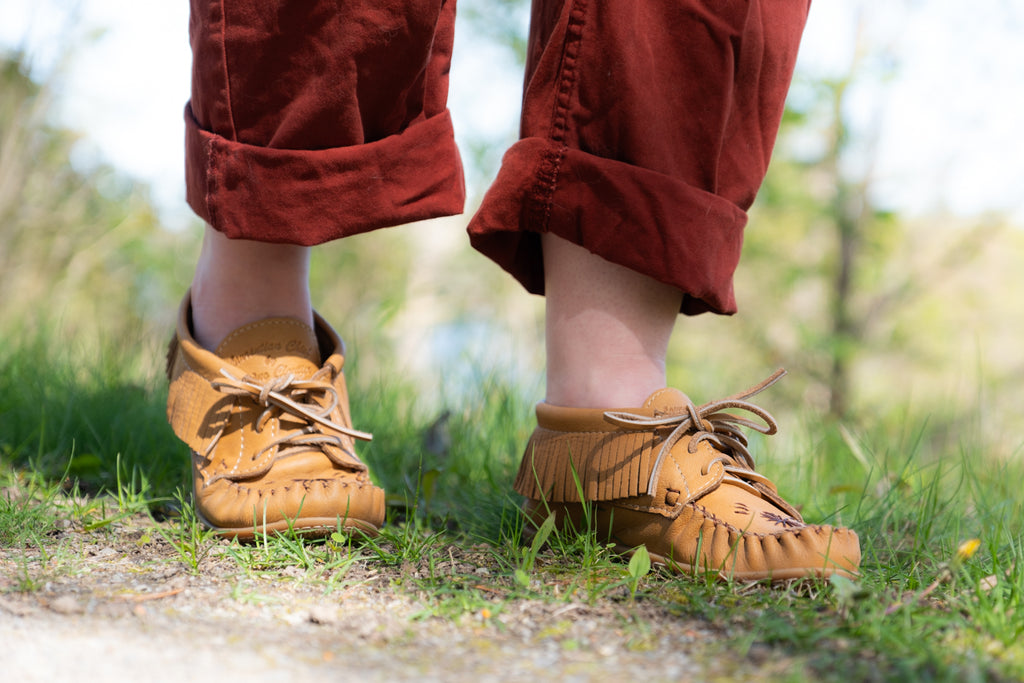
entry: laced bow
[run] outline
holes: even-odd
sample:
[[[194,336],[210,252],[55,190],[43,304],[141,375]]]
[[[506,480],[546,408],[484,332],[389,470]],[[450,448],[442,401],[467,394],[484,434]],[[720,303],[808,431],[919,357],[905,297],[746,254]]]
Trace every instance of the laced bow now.
[[[338,424],[329,417],[339,403],[337,390],[326,380],[331,368],[323,367],[306,380],[299,379],[291,373],[260,383],[248,375],[238,379],[225,369],[220,370],[225,379],[211,381],[211,386],[219,391],[228,395],[249,398],[264,407],[255,424],[255,431],[260,433],[276,409],[311,424],[300,434],[293,434],[278,440],[263,449],[260,454],[275,446],[284,445],[306,446],[325,443],[340,444],[339,437],[314,430],[312,422],[356,439],[368,441],[372,440],[371,434]],[[325,405],[311,399],[316,393],[327,399]],[[219,439],[219,434],[208,447],[207,454],[212,451]]]
[[[687,397],[683,412],[678,414],[648,416],[625,411],[608,411],[603,414],[606,420],[627,430],[672,429],[659,450],[647,486],[648,495],[655,495],[661,469],[674,445],[686,434],[691,434],[687,452],[695,453],[700,442],[709,441],[723,453],[704,466],[704,475],[714,462],[723,462],[728,481],[751,489],[746,480],[753,480],[771,486],[770,480],[754,471],[754,461],[747,448],[747,440],[740,427],[746,427],[767,435],[774,435],[779,427],[769,412],[746,400],[775,384],[786,372],[781,368],[768,378],[747,390],[720,400],[709,402],[697,407]],[[744,410],[760,418],[764,424],[722,411],[730,409]]]

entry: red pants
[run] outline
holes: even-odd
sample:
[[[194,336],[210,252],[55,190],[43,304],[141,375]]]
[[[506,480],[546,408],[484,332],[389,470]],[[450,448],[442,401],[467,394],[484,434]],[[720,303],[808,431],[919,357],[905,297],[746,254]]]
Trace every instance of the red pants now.
[[[680,288],[684,293],[683,313],[735,311],[732,283],[748,209],[765,175],[810,0],[534,0],[520,140],[506,154],[498,177],[469,226],[471,244],[515,276],[531,292],[544,293],[539,233],[552,232],[610,260]],[[186,176],[189,203],[202,218],[230,237],[311,245],[379,228],[463,211],[463,175],[446,102],[456,0],[192,0],[190,29],[194,59],[192,97],[186,112]]]

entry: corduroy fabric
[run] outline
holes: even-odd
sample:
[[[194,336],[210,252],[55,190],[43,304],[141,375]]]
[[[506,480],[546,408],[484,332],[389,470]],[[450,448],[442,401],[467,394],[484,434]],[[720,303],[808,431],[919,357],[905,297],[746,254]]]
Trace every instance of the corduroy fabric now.
[[[683,313],[736,311],[731,278],[738,262],[746,216],[765,175],[779,125],[810,0],[642,0],[538,0],[534,3],[520,141],[506,153],[501,171],[469,227],[473,245],[515,276],[531,292],[544,293],[544,282],[539,233],[551,232],[609,260],[677,287],[684,292]]]
[[[190,33],[193,52],[192,98],[186,110],[186,186],[189,205],[212,226],[232,238],[311,245],[383,227],[462,212],[464,203],[463,173],[447,108],[447,88],[454,29],[455,0],[191,0]]]
[[[539,234],[550,231],[609,260],[682,289],[684,313],[736,311],[731,279],[739,258],[747,212],[766,173],[810,0],[533,0],[520,140],[506,153],[500,173],[469,225],[471,243],[536,294],[545,291]],[[190,31],[194,58],[192,98],[186,110],[186,181],[188,201],[201,218],[231,238],[312,245],[370,230],[460,212],[464,202],[463,174],[446,104],[456,0],[192,0]]]

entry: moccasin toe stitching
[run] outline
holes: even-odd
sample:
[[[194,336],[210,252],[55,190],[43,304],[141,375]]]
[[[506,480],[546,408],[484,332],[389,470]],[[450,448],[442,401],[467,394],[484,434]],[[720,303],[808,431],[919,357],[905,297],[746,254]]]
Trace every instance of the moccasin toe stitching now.
[[[324,520],[339,520],[344,523],[350,518],[360,522],[359,526],[378,528],[383,521],[383,514],[375,514],[372,503],[378,499],[383,500],[382,491],[371,485],[366,486],[336,480],[331,488],[318,488],[315,492],[300,485],[263,487],[223,480],[197,499],[197,506],[210,527],[229,534],[252,533],[279,523],[289,523],[291,527],[299,530],[309,528],[305,520],[317,520],[316,527],[324,526]]]

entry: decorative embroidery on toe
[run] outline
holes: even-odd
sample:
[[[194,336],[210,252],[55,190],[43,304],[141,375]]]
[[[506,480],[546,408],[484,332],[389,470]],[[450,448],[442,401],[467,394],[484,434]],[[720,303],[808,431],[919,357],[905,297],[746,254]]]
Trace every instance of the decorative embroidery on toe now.
[[[779,526],[786,528],[798,528],[806,526],[803,523],[791,517],[767,511],[763,511],[760,516]]]

